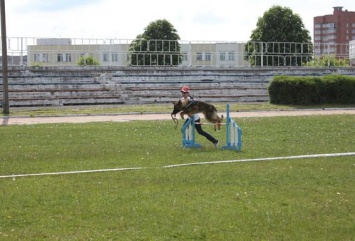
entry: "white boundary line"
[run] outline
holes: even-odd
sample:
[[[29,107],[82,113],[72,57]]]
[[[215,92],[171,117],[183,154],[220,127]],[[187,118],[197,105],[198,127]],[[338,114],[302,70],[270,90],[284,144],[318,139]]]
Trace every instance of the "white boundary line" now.
[[[144,167],[139,167],[135,168],[122,168],[108,169],[90,170],[76,171],[58,172],[44,173],[26,174],[17,174],[0,176],[0,178],[10,178],[21,177],[40,176],[61,175],[72,174],[94,173],[105,172],[119,171],[136,170],[144,169]]]
[[[218,161],[206,162],[188,163],[182,164],[178,164],[163,166],[163,168],[181,167],[184,166],[200,165],[217,164],[233,163],[240,162],[246,162],[267,161],[281,160],[290,159],[300,159],[309,158],[330,157],[351,156],[355,156],[355,152],[351,152],[347,153],[343,153],[323,154],[303,155],[295,156],[275,157],[265,158],[245,159],[235,160]]]
[[[353,156],[355,156],[355,152],[348,152],[344,153],[320,154],[307,155],[291,156],[277,157],[263,158],[245,159],[235,160],[216,161],[208,162],[198,162],[192,163],[178,164],[162,166],[161,168],[171,168],[188,166],[201,165],[219,164],[232,163],[245,162],[268,161],[280,160],[301,159],[311,158],[330,157]],[[44,173],[24,174],[20,174],[6,175],[0,176],[0,178],[11,178],[22,177],[41,176],[60,175],[75,174],[92,173],[107,172],[120,171],[137,170],[148,169],[148,167],[137,167],[135,168],[118,168],[110,169],[88,170],[78,171],[56,172]],[[154,168],[156,167],[151,167]]]

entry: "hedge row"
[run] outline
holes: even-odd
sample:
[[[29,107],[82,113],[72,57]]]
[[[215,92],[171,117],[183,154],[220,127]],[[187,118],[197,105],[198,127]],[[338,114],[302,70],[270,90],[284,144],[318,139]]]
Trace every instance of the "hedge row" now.
[[[299,105],[320,104],[355,104],[355,77],[342,75],[325,75],[327,76],[317,77],[310,76],[306,77],[294,76],[275,76],[268,87],[270,102],[274,104],[295,104]]]

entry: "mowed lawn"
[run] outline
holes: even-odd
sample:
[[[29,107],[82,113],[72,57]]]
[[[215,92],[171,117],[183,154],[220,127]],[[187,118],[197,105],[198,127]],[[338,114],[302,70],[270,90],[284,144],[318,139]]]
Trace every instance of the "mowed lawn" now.
[[[235,119],[243,131],[243,145],[241,153],[217,148],[199,135],[196,140],[203,145],[201,149],[182,149],[180,130],[174,130],[172,121],[144,121],[73,124],[49,124],[0,127],[0,206],[0,240],[355,240],[355,155],[346,156],[288,159],[268,161],[244,161],[248,159],[334,153],[355,153],[355,115],[333,115],[327,116],[248,118]],[[82,171],[86,170],[107,170],[102,172],[16,177],[10,175]],[[240,162],[184,166],[169,168],[164,166],[171,165],[224,160],[244,160]],[[206,130],[218,138],[222,147],[225,143],[225,129],[214,132],[212,126],[203,126]],[[107,171],[117,168],[140,168],[135,170]]]

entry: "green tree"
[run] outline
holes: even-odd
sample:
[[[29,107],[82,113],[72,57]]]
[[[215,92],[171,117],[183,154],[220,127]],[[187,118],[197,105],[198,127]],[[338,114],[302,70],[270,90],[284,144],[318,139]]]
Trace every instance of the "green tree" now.
[[[179,42],[180,38],[177,31],[171,23],[164,19],[152,22],[144,29],[144,33],[137,36],[135,40],[130,44],[130,57],[131,65],[178,65],[181,63],[180,46]]]
[[[253,30],[249,40],[245,47],[245,59],[249,61],[252,66],[300,66],[311,59],[313,54],[313,46],[309,32],[305,27],[299,15],[294,13],[289,7],[282,7],[278,5],[274,5],[269,10],[265,12],[263,16],[258,18],[256,29]]]
[[[91,55],[87,56],[81,56],[78,61],[77,64],[81,66],[90,65],[100,65],[99,61],[96,59]]]

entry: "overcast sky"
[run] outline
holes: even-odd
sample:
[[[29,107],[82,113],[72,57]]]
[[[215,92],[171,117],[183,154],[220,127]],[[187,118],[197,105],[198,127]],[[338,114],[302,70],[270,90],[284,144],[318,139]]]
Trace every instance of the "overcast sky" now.
[[[341,6],[350,11],[355,11],[355,0],[349,0],[336,1],[332,0],[309,0],[305,1],[295,0],[219,0],[180,0],[176,1],[162,0],[34,0],[5,0],[6,10],[7,37],[16,37],[90,38],[107,39],[134,39],[138,34],[142,34],[150,22],[160,19],[166,19],[175,27],[182,40],[219,41],[245,41],[249,40],[252,30],[256,28],[257,20],[270,8],[274,5],[291,8],[294,13],[299,15],[313,38],[313,17],[332,14],[334,6]]]

